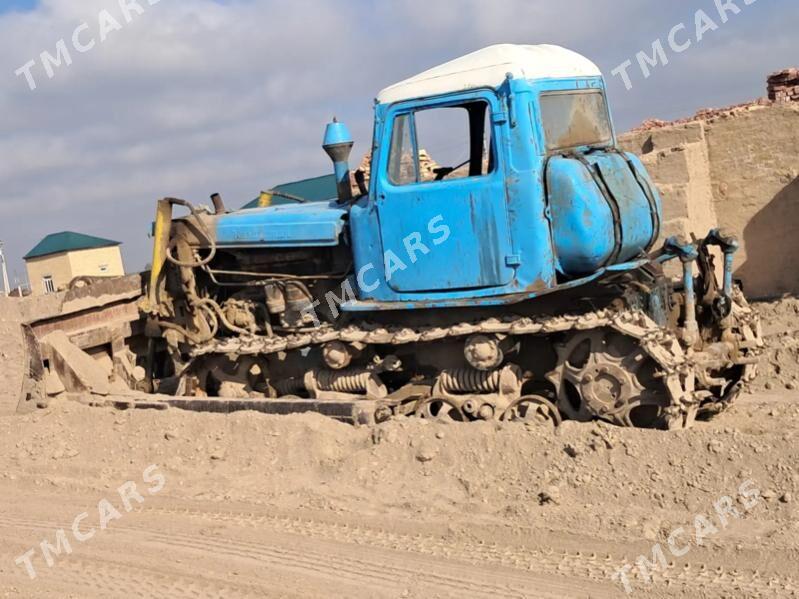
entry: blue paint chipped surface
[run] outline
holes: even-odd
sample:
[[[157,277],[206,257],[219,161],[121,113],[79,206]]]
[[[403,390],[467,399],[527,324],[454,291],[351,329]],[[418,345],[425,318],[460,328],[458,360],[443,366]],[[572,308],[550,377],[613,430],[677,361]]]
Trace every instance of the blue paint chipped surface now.
[[[604,265],[613,255],[615,247],[619,245],[616,261],[624,262],[646,251],[654,236],[654,226],[649,201],[623,156],[611,153],[599,152],[585,157],[586,162],[594,172],[593,176],[587,167],[575,158],[558,156],[550,159],[547,170],[548,189],[553,225],[553,240],[561,273],[574,276],[590,273]],[[612,207],[614,203],[618,208],[618,224]],[[600,188],[600,184],[606,187],[605,194]]]
[[[236,212],[220,217],[216,223],[216,233],[217,243],[221,246],[296,247],[330,246],[337,245],[344,226],[347,210],[327,201],[310,203],[262,208]]]

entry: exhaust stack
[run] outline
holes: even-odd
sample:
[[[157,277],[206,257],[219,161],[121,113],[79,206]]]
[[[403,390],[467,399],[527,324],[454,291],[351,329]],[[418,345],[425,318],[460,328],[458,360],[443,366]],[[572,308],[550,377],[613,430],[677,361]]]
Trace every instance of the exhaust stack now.
[[[322,147],[334,163],[338,200],[342,203],[350,203],[352,199],[352,193],[350,182],[349,158],[354,144],[352,137],[346,125],[339,123],[335,117],[327,126]]]

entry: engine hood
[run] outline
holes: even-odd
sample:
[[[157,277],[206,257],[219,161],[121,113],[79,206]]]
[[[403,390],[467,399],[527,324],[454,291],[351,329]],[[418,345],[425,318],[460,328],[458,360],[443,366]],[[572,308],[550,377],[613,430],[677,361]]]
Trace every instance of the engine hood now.
[[[312,247],[337,245],[345,225],[348,209],[333,202],[311,202],[307,203],[243,210],[219,216],[215,222],[216,241],[219,246],[262,247]]]

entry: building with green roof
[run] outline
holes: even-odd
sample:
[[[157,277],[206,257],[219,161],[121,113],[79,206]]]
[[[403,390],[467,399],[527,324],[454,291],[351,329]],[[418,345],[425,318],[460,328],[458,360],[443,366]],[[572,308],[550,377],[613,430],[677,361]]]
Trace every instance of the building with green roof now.
[[[125,275],[121,252],[121,242],[69,231],[48,235],[24,256],[32,294],[39,295],[53,293],[67,288],[74,279],[82,277],[106,277]]]
[[[280,197],[281,193],[310,202],[335,200],[337,196],[336,176],[331,174],[279,185],[266,192],[262,192],[261,196],[243,206],[242,209],[248,209],[294,203],[295,201],[287,197]]]

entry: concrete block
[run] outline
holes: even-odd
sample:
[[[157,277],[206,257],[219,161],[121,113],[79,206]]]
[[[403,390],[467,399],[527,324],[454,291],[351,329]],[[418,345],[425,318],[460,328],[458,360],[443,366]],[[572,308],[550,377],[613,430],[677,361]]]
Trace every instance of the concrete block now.
[[[680,147],[651,154],[645,156],[644,163],[653,178],[660,184],[675,185],[684,184],[688,182],[690,175],[689,155],[682,146]]]
[[[45,375],[45,389],[48,396],[53,397],[57,396],[66,391],[66,389],[58,374],[50,370],[48,370]]]
[[[690,220],[685,218],[676,218],[669,220],[664,220],[661,226],[661,242],[667,238],[673,236],[681,236],[690,240],[690,235],[691,229]]]
[[[704,143],[704,124],[700,121],[668,126],[642,131],[638,131],[625,134],[619,137],[619,143],[623,149],[641,155],[673,149],[687,144]]]
[[[676,219],[686,219],[690,218],[689,197],[688,184],[658,184],[657,186],[662,198],[663,216],[663,221],[670,221]]]
[[[110,373],[103,365],[72,343],[66,333],[62,331],[54,331],[46,336],[43,341],[49,348],[49,354],[52,360],[51,369],[57,373],[66,390],[72,393],[93,393],[101,395],[108,395],[110,391],[109,378]]]
[[[698,143],[703,144],[705,139],[704,130],[704,125],[702,121],[696,121],[694,122],[657,129],[652,132],[651,138],[654,151],[663,150],[688,144]]]

